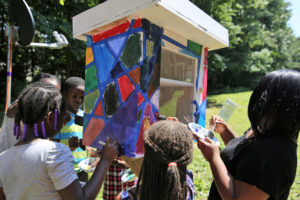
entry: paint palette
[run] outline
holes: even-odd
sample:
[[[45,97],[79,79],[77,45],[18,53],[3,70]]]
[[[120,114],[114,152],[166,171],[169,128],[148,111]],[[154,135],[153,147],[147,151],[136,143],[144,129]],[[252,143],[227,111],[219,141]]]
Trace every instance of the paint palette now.
[[[208,137],[215,143],[219,146],[220,146],[220,143],[218,139],[214,136],[212,132],[206,129],[200,125],[195,123],[190,123],[189,122],[188,127],[196,136],[194,137],[198,137],[203,140],[206,138],[204,137]]]
[[[130,182],[136,179],[136,177],[132,170],[130,169],[126,169],[126,171],[125,169],[121,178],[122,183]]]
[[[84,171],[88,173],[94,172],[95,169],[99,161],[99,158],[93,157],[89,158],[88,158],[81,161],[78,165],[79,168]]]

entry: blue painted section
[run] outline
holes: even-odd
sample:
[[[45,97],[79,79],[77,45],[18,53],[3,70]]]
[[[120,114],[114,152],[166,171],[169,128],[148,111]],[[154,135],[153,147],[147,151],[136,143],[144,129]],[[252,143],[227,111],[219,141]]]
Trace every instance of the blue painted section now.
[[[114,140],[115,140],[119,143],[118,144],[122,145],[127,142],[128,138],[132,138],[131,136],[136,134],[137,130],[136,128],[137,114],[137,110],[138,101],[137,92],[135,92],[135,93],[131,99],[131,101],[128,101],[127,105],[115,112],[110,121],[105,126],[102,130],[100,134],[98,135],[94,141],[91,146],[95,147],[102,148],[102,145],[98,144],[98,141],[105,141],[107,137],[109,137]],[[134,150],[133,152],[135,152],[134,146],[133,145],[129,145],[129,147],[125,148],[125,153],[124,155],[128,156],[132,156],[130,152]]]
[[[98,74],[100,78],[100,81],[103,82],[110,78],[110,71],[113,69],[115,61],[113,56],[111,55],[109,51],[104,44],[98,44],[94,46],[94,53],[94,57],[96,64],[96,66],[98,70]]]
[[[87,40],[86,41],[86,47],[91,47],[93,43],[92,38],[92,36],[88,35],[86,35]]]
[[[198,119],[198,124],[204,127],[205,127],[206,113],[206,108],[207,100],[205,97],[205,99],[201,104],[199,108],[200,114],[199,121]]]
[[[107,41],[108,44],[113,51],[116,56],[116,57],[120,57],[122,51],[125,43],[126,43],[126,36],[120,36],[122,37],[117,37]]]

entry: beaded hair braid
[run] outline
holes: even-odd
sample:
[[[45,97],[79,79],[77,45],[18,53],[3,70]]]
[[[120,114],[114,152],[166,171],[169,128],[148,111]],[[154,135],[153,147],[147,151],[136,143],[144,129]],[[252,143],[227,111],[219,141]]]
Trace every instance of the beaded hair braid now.
[[[186,173],[187,165],[192,162],[193,154],[193,140],[192,135],[185,125],[178,122],[165,120],[154,123],[144,135],[145,151],[144,162],[140,176],[142,176],[141,195],[141,199],[146,200],[177,200],[186,199],[187,192]]]
[[[19,133],[20,121],[22,121],[25,127],[22,134],[22,140],[26,142],[26,130],[28,126],[34,127],[34,133],[35,137],[48,138],[45,131],[44,120],[46,119],[48,112],[52,111],[52,112],[56,113],[54,121],[55,125],[57,125],[57,113],[60,113],[62,102],[62,97],[60,93],[54,85],[40,82],[38,82],[29,85],[23,90],[18,99],[18,104],[15,121],[15,134],[17,138],[21,134]],[[43,133],[38,133],[38,129],[39,125],[41,128]]]

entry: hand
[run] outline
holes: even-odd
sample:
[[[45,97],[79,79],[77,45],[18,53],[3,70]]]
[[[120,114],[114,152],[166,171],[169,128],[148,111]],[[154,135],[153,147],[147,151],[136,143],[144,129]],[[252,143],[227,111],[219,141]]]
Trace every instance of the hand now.
[[[178,122],[179,120],[175,117],[167,117],[167,120]]]
[[[105,159],[109,161],[110,162],[111,162],[117,157],[118,153],[118,146],[117,142],[108,138],[106,139],[106,143],[103,147],[101,154],[102,159]]]
[[[225,133],[228,128],[227,129],[227,125],[225,121],[220,117],[216,116],[212,116],[210,120],[209,119],[209,123],[210,127],[214,127],[214,130],[211,131],[215,131],[217,133],[221,134]]]
[[[68,142],[68,145],[71,150],[72,151],[76,150],[77,146],[78,148],[80,144],[80,142],[77,136],[71,136]]]
[[[197,145],[198,147],[201,151],[203,155],[208,162],[211,162],[215,157],[220,155],[219,149],[218,147],[210,138],[206,137],[205,136],[205,140],[203,140],[199,138],[197,138]]]
[[[97,150],[95,150],[92,148],[88,146],[86,146],[86,150],[88,154],[89,157],[97,157]]]
[[[113,164],[123,169],[129,168],[128,167],[126,163],[124,160],[115,159],[112,164]]]

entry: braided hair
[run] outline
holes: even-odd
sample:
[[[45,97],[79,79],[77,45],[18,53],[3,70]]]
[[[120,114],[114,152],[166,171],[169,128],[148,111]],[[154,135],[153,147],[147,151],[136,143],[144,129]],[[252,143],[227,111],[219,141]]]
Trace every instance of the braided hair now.
[[[61,110],[64,109],[64,105],[62,102],[62,97],[59,91],[54,85],[46,83],[40,82],[36,82],[27,86],[21,93],[18,98],[18,103],[15,120],[15,134],[18,138],[19,133],[18,132],[21,120],[24,125],[22,140],[26,142],[26,130],[27,126],[32,126],[35,130],[36,137],[41,137],[46,138],[47,136],[45,130],[44,124],[44,120],[47,118],[47,114],[51,111],[56,113],[56,120],[57,122],[57,117]],[[42,134],[37,133],[38,126],[40,126],[42,130]]]
[[[146,200],[177,200],[186,199],[188,187],[186,181],[186,175],[187,165],[192,162],[193,154],[193,140],[192,135],[185,125],[173,121],[165,120],[154,123],[145,134],[144,138],[145,148],[144,163],[140,175],[143,179],[139,178],[142,182],[141,189],[141,199]],[[139,183],[138,182],[137,192],[138,192]],[[170,163],[174,164],[176,165],[170,165]]]
[[[248,108],[248,116],[253,130],[256,135],[271,134],[277,134],[284,135],[292,139],[297,139],[300,127],[300,72],[295,70],[287,69],[277,70],[269,73],[262,78],[250,97]]]

